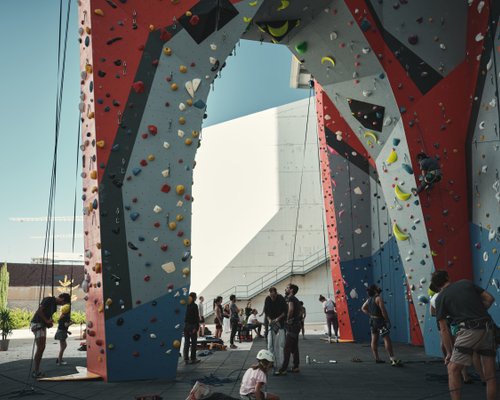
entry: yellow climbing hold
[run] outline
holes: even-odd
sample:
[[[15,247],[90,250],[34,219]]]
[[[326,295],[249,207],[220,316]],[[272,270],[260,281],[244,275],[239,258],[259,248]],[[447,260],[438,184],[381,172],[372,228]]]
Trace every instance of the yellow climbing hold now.
[[[267,25],[268,32],[274,37],[277,38],[279,38],[283,36],[288,32],[289,26],[288,21],[284,21],[286,22],[281,26],[277,28],[275,28],[269,25]]]
[[[396,196],[399,200],[406,201],[411,197],[411,193],[407,193],[401,190],[401,188],[396,183],[394,190]]]
[[[172,49],[168,47],[166,47],[163,49],[163,53],[167,56],[171,56],[172,54]]]
[[[249,6],[255,7],[258,3],[258,1],[253,1],[249,3]]]
[[[393,148],[392,150],[387,159],[386,158],[386,163],[389,165],[393,163],[398,160],[398,156],[395,150]]]
[[[172,83],[170,87],[172,91],[174,91],[178,90],[178,85],[176,83]]]
[[[281,11],[289,7],[290,3],[288,0],[281,0],[281,4],[277,9],[277,11]]]
[[[186,123],[186,119],[183,117],[179,117],[179,120],[178,121],[180,125],[184,125]]]
[[[152,154],[151,154],[147,156],[148,161],[153,161],[155,160],[155,156]]]
[[[439,254],[433,250],[431,250],[431,254],[434,258],[435,257]]]
[[[252,17],[243,17],[243,21],[246,23],[250,23],[252,21]]]
[[[335,61],[333,57],[327,56],[325,56],[321,58],[321,64],[323,64],[330,63],[333,68],[335,65]]]
[[[174,340],[172,345],[173,345],[174,348],[179,349],[181,345],[181,342],[178,340]]]
[[[189,247],[190,245],[190,241],[189,239],[185,239],[184,238],[183,243],[185,247]]]
[[[182,214],[178,214],[176,217],[176,220],[180,222],[181,221],[185,218],[184,217]]]
[[[96,146],[99,148],[104,148],[105,144],[105,141],[104,140],[100,140],[96,142]]]
[[[184,276],[188,276],[190,273],[190,269],[187,267],[183,269],[182,272]]]
[[[180,195],[184,194],[185,190],[185,189],[184,185],[177,185],[176,188],[176,192],[179,196]]]
[[[92,170],[90,173],[90,178],[93,179],[97,179],[97,172],[96,170]]]
[[[168,226],[170,230],[175,230],[177,226],[177,223],[174,221],[170,221],[172,222],[169,222]]]
[[[187,67],[184,65],[180,65],[179,67],[179,71],[182,73],[186,73],[187,71]]]
[[[378,138],[375,133],[370,131],[366,131],[363,136],[366,138],[370,138],[372,140],[368,140],[367,143],[368,145],[372,145],[378,142]]]
[[[192,144],[192,142],[193,142],[191,138],[186,138],[185,141],[185,145],[189,145],[188,146]]]
[[[95,9],[94,12],[94,14],[101,16],[104,16],[104,11],[101,9]]]
[[[392,227],[392,229],[393,233],[397,240],[402,241],[404,241],[408,239],[410,235],[405,233],[402,231],[400,229],[396,223],[394,223]]]

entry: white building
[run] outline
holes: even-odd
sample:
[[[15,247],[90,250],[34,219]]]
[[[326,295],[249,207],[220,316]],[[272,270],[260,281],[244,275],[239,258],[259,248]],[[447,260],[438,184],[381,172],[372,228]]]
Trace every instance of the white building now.
[[[327,241],[322,190],[320,180],[315,103],[313,98],[270,109],[205,128],[201,147],[198,151],[194,170],[192,236],[192,289],[205,297],[207,310],[212,310],[212,298],[222,294],[225,304],[233,292],[243,305],[251,298],[253,307],[261,311],[268,288],[275,285],[282,294],[286,284],[292,281],[299,286],[298,298],[304,302],[308,316],[306,322],[323,322],[324,318],[318,298],[319,294],[332,295],[332,280],[325,248]]]

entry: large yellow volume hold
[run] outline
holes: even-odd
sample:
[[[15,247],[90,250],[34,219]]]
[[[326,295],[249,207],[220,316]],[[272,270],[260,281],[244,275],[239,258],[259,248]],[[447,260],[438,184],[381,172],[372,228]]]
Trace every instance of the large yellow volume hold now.
[[[392,227],[392,229],[393,233],[397,240],[402,241],[407,240],[410,236],[410,235],[403,232],[400,229],[396,223],[394,223]]]
[[[393,163],[398,160],[398,156],[395,150],[393,148],[392,150],[387,159],[386,158],[386,163],[389,165]]]
[[[399,200],[406,201],[411,197],[411,193],[407,193],[401,190],[401,189],[396,183],[394,190],[396,196]]]

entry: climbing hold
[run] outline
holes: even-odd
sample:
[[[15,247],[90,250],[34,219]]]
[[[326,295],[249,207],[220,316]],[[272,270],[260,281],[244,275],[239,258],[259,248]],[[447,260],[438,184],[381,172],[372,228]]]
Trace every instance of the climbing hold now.
[[[305,53],[306,53],[308,47],[307,42],[304,41],[296,45],[295,48],[296,52],[301,55]]]
[[[411,175],[413,174],[413,170],[411,166],[409,164],[403,163],[402,162],[402,167],[407,173]]]
[[[167,273],[171,273],[175,272],[176,268],[174,262],[169,262],[164,264],[160,267]],[[173,289],[173,284],[172,287]]]
[[[104,11],[101,9],[95,9],[94,12],[94,14],[100,16],[104,16]]]
[[[183,268],[182,272],[184,277],[188,276],[190,273],[190,269],[188,267],[184,267],[186,268]]]
[[[407,234],[400,230],[400,229],[396,223],[393,223],[392,229],[393,233],[397,240],[402,241],[403,241],[407,240],[410,236],[411,235]]]
[[[174,340],[172,345],[175,349],[179,349],[181,345],[181,342],[178,340]]]
[[[332,67],[335,67],[335,62],[333,58],[334,57],[327,56],[323,56],[321,59],[321,64],[323,64],[330,63]]]
[[[185,189],[184,185],[177,185],[176,188],[176,193],[179,195],[183,195],[185,191]]]
[[[140,214],[137,212],[132,212],[131,214],[130,212],[130,217],[132,220],[133,221],[137,220],[137,218],[138,218]]]
[[[396,196],[399,200],[406,201],[411,197],[411,193],[407,193],[401,190],[401,188],[396,183],[394,190]]]
[[[392,150],[387,159],[386,160],[387,165],[389,165],[393,163],[398,160],[398,156],[395,150],[396,149],[392,149]]]
[[[418,301],[424,304],[428,304],[429,302],[429,298],[428,300],[427,296],[423,295],[419,295],[418,297]]]

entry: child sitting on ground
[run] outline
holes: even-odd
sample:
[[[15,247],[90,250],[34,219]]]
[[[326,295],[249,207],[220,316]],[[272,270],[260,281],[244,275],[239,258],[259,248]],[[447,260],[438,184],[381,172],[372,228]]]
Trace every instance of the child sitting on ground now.
[[[242,379],[240,390],[240,397],[244,400],[279,400],[279,396],[273,393],[263,391],[267,381],[267,374],[272,368],[274,361],[274,356],[270,351],[263,349],[258,352],[257,357],[258,363],[249,368],[245,373]]]
[[[56,364],[60,365],[64,365],[68,364],[63,360],[63,355],[65,350],[67,346],[66,340],[70,332],[68,332],[68,328],[71,324],[71,308],[69,303],[61,307],[61,314],[59,318],[57,332],[56,330],[55,339],[60,341],[60,349],[58,358],[56,360]]]

